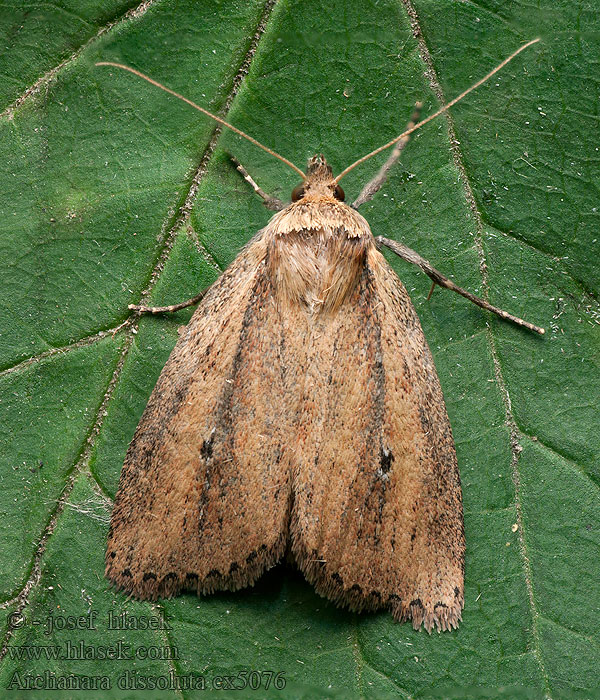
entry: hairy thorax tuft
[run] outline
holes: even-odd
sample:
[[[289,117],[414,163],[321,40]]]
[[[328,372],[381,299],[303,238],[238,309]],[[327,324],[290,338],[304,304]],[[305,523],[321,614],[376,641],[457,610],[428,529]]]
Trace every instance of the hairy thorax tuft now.
[[[344,303],[354,289],[362,273],[368,248],[375,244],[367,222],[360,214],[348,206],[331,198],[312,195],[292,204],[272,218],[265,232],[268,249],[268,264],[273,284],[280,304],[301,304],[311,314],[334,312]]]

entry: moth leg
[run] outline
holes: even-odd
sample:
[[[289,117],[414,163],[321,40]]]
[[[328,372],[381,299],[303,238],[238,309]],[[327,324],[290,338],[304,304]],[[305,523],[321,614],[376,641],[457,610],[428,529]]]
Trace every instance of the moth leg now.
[[[286,205],[279,199],[265,193],[249,174],[244,167],[235,157],[230,155],[230,157],[236,168],[253,189],[263,200],[265,207],[274,211],[279,211],[285,208]]]
[[[146,313],[155,314],[171,312],[175,312],[193,305],[199,302],[205,295],[209,288],[207,288],[194,297],[183,302],[169,306],[155,307],[150,307],[142,305],[136,305],[132,304],[128,305],[128,309],[140,313]]]
[[[380,236],[375,238],[378,248],[385,246],[400,257],[405,260],[418,266],[432,279],[433,283],[432,289],[429,294],[429,298],[436,284],[440,286],[456,292],[482,308],[492,312],[504,319],[541,334],[545,334],[545,329],[537,326],[492,305],[483,299],[476,296],[464,289],[458,286],[439,272],[426,260],[417,253],[401,243]]]
[[[375,176],[365,185],[357,198],[351,205],[354,209],[358,209],[361,205],[371,200],[375,194],[382,186],[387,178],[388,173],[397,161],[405,147],[410,139],[410,135],[397,142],[390,156],[383,165]],[[422,106],[422,102],[417,102],[413,113],[410,120],[405,129],[406,130],[410,129],[418,122]]]

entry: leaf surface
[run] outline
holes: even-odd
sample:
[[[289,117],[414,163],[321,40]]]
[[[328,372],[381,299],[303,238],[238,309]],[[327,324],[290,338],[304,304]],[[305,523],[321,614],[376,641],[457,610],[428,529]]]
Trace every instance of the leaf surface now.
[[[13,33],[6,106],[39,80],[44,84],[0,118],[0,242],[3,301],[0,311],[1,526],[3,537],[0,574],[5,635],[0,685],[14,688],[43,672],[109,680],[102,697],[139,697],[139,678],[179,679],[180,686],[144,692],[150,697],[195,697],[201,692],[181,685],[257,671],[266,697],[443,697],[503,698],[584,697],[597,687],[599,590],[597,580],[600,510],[599,337],[597,81],[598,25],[592,3],[461,3],[429,0],[225,2],[146,2],[130,15],[126,3],[86,5],[84,29],[56,22],[65,8],[40,6],[24,24],[17,8],[2,7]],[[337,172],[402,131],[416,100],[423,100],[425,116],[469,86],[521,44],[539,34],[543,39],[450,112],[416,133],[384,188],[362,210],[374,233],[403,241],[462,286],[548,329],[543,339],[493,318],[459,297],[438,289],[428,303],[429,279],[403,262],[389,258],[411,294],[437,365],[454,433],[463,486],[467,545],[465,610],[459,631],[431,636],[394,623],[389,615],[352,615],[319,598],[297,572],[282,565],[269,572],[250,590],[199,598],[189,595],[154,605],[132,601],[111,590],[103,576],[103,559],[110,509],[126,449],[152,388],[189,312],[122,325],[130,302],[176,303],[213,282],[270,215],[232,166],[226,153],[234,153],[266,191],[286,200],[298,180],[294,172],[230,132],[219,135],[211,121],[130,74],[93,66],[98,59],[128,63],[225,118],[302,167],[312,154],[322,151]],[[349,200],[378,168],[383,154],[351,172],[343,183]],[[149,629],[109,629],[110,615],[149,620]],[[31,51],[47,21],[58,25],[47,52]],[[64,658],[69,643],[92,649],[84,659]],[[285,677],[286,689],[265,688],[268,671]],[[28,658],[39,647],[57,648],[62,658]],[[119,647],[119,658],[98,658],[99,648]],[[68,628],[67,616],[83,620],[79,629]],[[225,688],[218,697],[241,697]]]

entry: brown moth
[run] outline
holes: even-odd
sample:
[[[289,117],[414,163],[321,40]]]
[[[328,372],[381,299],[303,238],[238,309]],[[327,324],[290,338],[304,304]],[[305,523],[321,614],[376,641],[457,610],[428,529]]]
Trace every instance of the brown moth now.
[[[270,207],[279,210],[205,294],[173,307],[131,307],[141,311],[172,311],[202,300],[167,361],[127,451],[111,521],[106,557],[106,575],[117,587],[138,598],[154,600],[188,590],[203,594],[249,586],[288,553],[319,594],[354,611],[388,609],[396,620],[411,620],[415,628],[446,630],[458,626],[464,601],[464,531],[460,480],[452,434],[433,360],[411,300],[378,248],[384,245],[424,270],[436,284],[457,291],[484,308],[538,332],[545,331],[492,306],[455,285],[404,245],[373,236],[366,220],[355,210],[378,190],[413,130],[443,112],[534,41],[528,43],[465,93],[388,144],[360,159],[336,178],[322,154],[309,159],[306,174],[278,155],[304,178],[287,206],[265,195],[239,163],[237,167]],[[339,179],[354,166],[393,144],[395,152],[351,207],[345,203]]]

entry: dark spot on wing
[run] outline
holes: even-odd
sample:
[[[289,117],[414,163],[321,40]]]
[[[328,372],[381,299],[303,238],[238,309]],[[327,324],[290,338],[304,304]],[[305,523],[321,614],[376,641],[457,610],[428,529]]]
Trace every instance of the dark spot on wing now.
[[[382,447],[380,455],[380,468],[382,473],[386,474],[390,471],[392,463],[394,460],[394,456],[392,452]]]
[[[200,451],[200,453],[203,459],[206,460],[210,459],[213,453],[214,431],[208,439],[203,441]]]

